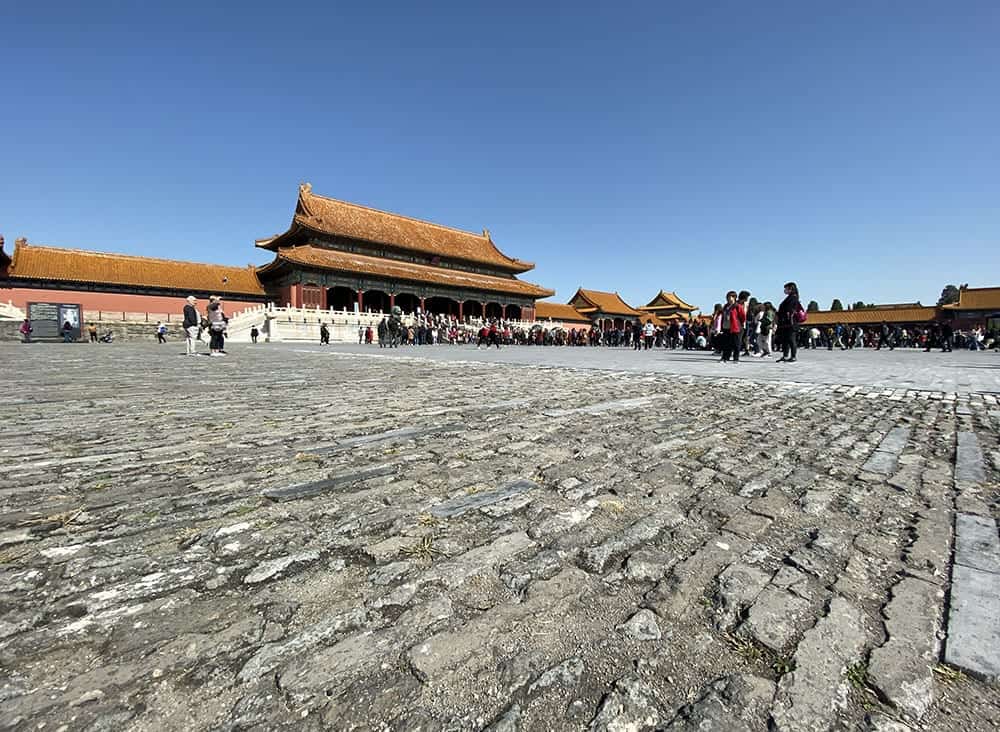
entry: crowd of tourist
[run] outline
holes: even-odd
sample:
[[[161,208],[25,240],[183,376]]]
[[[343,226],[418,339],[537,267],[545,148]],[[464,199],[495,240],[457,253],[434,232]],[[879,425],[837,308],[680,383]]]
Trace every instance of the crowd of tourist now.
[[[523,345],[626,348],[634,350],[661,349],[714,352],[724,362],[738,363],[741,357],[770,358],[780,351],[777,361],[796,362],[799,349],[851,349],[940,348],[947,352],[955,348],[1000,349],[1000,338],[996,332],[977,327],[970,331],[954,331],[948,322],[908,328],[885,323],[875,326],[847,325],[809,325],[807,311],[803,308],[795,282],[784,285],[784,297],[776,308],[771,301],[759,302],[746,291],[727,293],[725,303],[716,304],[710,317],[686,321],[678,319],[662,325],[654,325],[652,320],[629,322],[601,329],[595,326],[569,326],[540,322],[526,328],[522,323],[500,319],[462,322],[453,316],[419,313],[402,330],[400,344],[410,346],[444,344],[455,345],[476,344],[477,348]],[[377,326],[358,326],[358,344],[388,345],[388,319],[384,318]],[[324,323],[320,332],[320,343],[329,343],[329,332]]]

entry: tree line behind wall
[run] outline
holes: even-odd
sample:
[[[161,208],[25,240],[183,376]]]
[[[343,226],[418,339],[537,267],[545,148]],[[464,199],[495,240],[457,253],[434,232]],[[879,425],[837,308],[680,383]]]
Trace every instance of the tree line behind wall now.
[[[949,284],[944,287],[937,303],[938,306],[956,303],[959,301],[960,291],[968,287],[968,285],[964,284],[960,286]],[[874,303],[866,303],[863,301],[857,301],[848,306],[848,310],[870,309],[878,306]],[[838,297],[831,302],[830,311],[843,311],[844,307],[842,302]],[[817,301],[810,301],[807,307],[807,311],[812,312],[820,310]],[[920,306],[919,300],[914,306]]]

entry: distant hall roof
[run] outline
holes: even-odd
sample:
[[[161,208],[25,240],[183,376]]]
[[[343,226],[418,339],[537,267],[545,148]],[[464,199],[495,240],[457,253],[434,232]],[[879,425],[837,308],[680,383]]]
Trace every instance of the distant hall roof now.
[[[225,295],[232,294],[263,296],[264,291],[258,280],[254,266],[239,267],[190,262],[35,245],[19,242],[14,252],[8,272],[10,280],[27,279],[71,283],[99,284],[176,290],[183,293],[194,292]]]
[[[490,265],[516,273],[529,271],[534,267],[532,263],[508,257],[495,246],[488,231],[477,234],[368,207],[314,194],[309,183],[300,186],[298,199],[291,226],[288,231],[267,239],[258,240],[257,246],[273,250],[293,244],[290,236],[299,229],[391,246],[400,249],[420,253],[430,257],[444,257],[471,262]]]
[[[942,306],[949,309],[962,310],[995,310],[1000,311],[1000,287],[992,287],[988,288],[967,288],[959,290],[959,303]]]
[[[865,325],[873,325],[883,323],[920,323],[934,321],[937,316],[937,307],[912,307],[906,308],[897,306],[877,307],[839,311],[816,311],[808,313],[805,328],[814,325],[856,324]]]

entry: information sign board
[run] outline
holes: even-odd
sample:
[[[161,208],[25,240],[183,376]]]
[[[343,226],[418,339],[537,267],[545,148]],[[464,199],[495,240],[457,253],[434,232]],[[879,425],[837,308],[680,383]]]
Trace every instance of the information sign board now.
[[[82,317],[82,306],[78,304],[56,303],[28,302],[28,317],[33,331],[31,335],[32,339],[63,339],[63,328],[66,323],[70,323],[73,340],[79,339],[81,335]]]

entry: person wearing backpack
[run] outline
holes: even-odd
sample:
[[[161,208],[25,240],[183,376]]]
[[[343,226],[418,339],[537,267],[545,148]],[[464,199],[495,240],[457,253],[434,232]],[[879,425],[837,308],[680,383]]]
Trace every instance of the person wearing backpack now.
[[[775,315],[773,304],[769,301],[759,306],[760,308],[758,344],[761,358],[770,357],[771,353],[771,338]]]
[[[729,291],[726,296],[726,304],[723,308],[721,316],[722,344],[722,362],[729,362],[731,358],[734,364],[739,362],[742,329],[746,319],[746,312],[744,307],[737,299],[737,292]]]
[[[798,348],[797,337],[797,326],[806,320],[806,314],[801,304],[796,283],[789,282],[784,285],[785,297],[779,306],[777,320],[777,331],[778,341],[781,345],[783,355],[777,362],[795,362]]]

